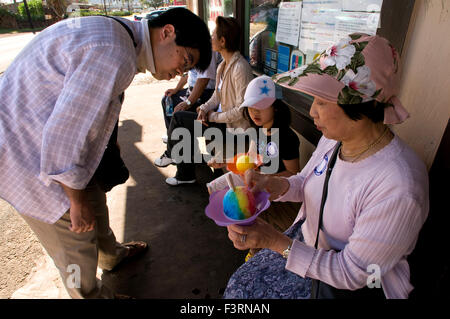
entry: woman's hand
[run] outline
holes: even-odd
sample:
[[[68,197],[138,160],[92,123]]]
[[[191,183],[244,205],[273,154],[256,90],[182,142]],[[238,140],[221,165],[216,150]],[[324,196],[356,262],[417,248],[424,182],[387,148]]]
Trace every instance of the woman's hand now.
[[[245,182],[253,193],[261,191],[267,191],[270,195],[269,201],[276,199],[287,192],[290,186],[289,181],[285,178],[279,177],[266,174],[262,174],[254,170],[246,170],[244,177]]]
[[[240,250],[245,250],[253,248],[267,248],[280,253],[280,254],[292,243],[292,239],[277,230],[271,225],[260,218],[257,218],[254,224],[249,226],[231,225],[227,226],[229,239],[233,242],[234,247]]]
[[[208,113],[200,108],[199,106],[197,109],[197,111],[198,115],[197,120],[201,121],[203,125],[208,126],[207,122],[208,118]]]

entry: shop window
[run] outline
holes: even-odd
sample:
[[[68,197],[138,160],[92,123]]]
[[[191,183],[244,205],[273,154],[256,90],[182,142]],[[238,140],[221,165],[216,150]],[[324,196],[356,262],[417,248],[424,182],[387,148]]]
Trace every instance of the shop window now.
[[[211,32],[215,29],[215,21],[218,16],[233,17],[233,0],[204,0],[203,3],[204,15],[207,21],[208,27]]]
[[[275,40],[275,36],[277,28],[278,14],[280,1],[250,0],[249,35],[249,54],[250,64],[258,71],[271,75],[276,73],[277,61],[277,50],[278,46]]]
[[[249,18],[249,59],[250,63],[257,73],[263,73],[269,75],[284,72],[310,62],[332,44],[354,32],[362,32],[370,34],[376,34],[380,21],[380,14],[383,0],[324,0],[283,1],[251,0]]]

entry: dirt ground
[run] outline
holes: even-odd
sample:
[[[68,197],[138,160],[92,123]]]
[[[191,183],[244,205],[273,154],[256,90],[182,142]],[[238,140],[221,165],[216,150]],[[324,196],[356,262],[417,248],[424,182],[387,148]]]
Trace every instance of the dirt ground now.
[[[42,247],[31,230],[21,217],[17,214],[13,208],[3,200],[0,200],[0,242],[2,243],[0,246],[0,298],[10,298],[13,293],[23,285],[25,280],[30,274],[35,265],[35,261],[43,257],[44,253]]]

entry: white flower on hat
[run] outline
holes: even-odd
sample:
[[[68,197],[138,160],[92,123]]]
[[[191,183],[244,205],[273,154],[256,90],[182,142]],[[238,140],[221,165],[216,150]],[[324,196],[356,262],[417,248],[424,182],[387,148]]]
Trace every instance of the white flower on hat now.
[[[365,65],[357,68],[357,73],[355,74],[350,68],[341,80],[341,82],[352,89],[357,91],[362,94],[366,97],[363,101],[369,100],[374,94],[376,90],[376,85],[371,79],[371,69]]]
[[[327,66],[331,66],[336,65],[337,69],[341,70],[351,63],[351,60],[354,55],[356,51],[356,47],[349,43],[353,40],[349,37],[345,37],[347,38],[342,39],[336,44],[328,48],[325,52],[327,56],[323,63]]]

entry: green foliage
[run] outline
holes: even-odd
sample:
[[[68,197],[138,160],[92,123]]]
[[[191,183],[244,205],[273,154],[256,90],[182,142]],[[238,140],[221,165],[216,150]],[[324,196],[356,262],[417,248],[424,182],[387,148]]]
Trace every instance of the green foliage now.
[[[329,66],[324,69],[323,72],[333,77],[337,76],[339,71],[338,70],[336,66],[337,65],[332,65],[334,66]]]
[[[74,15],[79,16],[90,16],[101,15],[105,13],[98,11],[94,11],[87,9],[80,9],[79,12],[74,12]]]
[[[132,15],[132,13],[128,11],[118,11],[114,12],[108,13],[109,15],[114,16],[128,16]]]
[[[360,34],[355,33],[348,35],[350,36],[352,40],[357,40],[361,38],[363,36]]]
[[[29,0],[28,2],[27,0],[28,7],[32,20],[44,20],[44,13],[43,9],[42,0]],[[24,3],[23,2],[19,4],[18,9],[18,19],[21,20],[28,20],[28,18]]]
[[[231,12],[229,13],[233,12],[233,1],[231,0],[224,0],[224,11],[227,12]]]
[[[140,2],[149,6],[150,7],[156,8],[160,7],[164,5],[164,1],[162,0],[141,0]]]
[[[300,76],[305,76],[311,73],[316,74],[323,74],[323,72],[319,63],[316,60],[316,62],[309,64]]]
[[[350,67],[356,74],[357,72],[357,68],[365,65],[365,59],[363,54],[359,51],[357,51],[354,55],[351,60]]]
[[[86,9],[79,9],[81,10],[75,12],[70,16],[90,16],[103,15],[104,13],[104,11],[97,11]],[[108,15],[113,16],[128,16],[132,14],[131,12],[127,11],[118,11],[114,12],[108,12]]]
[[[14,14],[5,9],[1,8],[0,9],[0,17],[5,16],[14,16]]]

